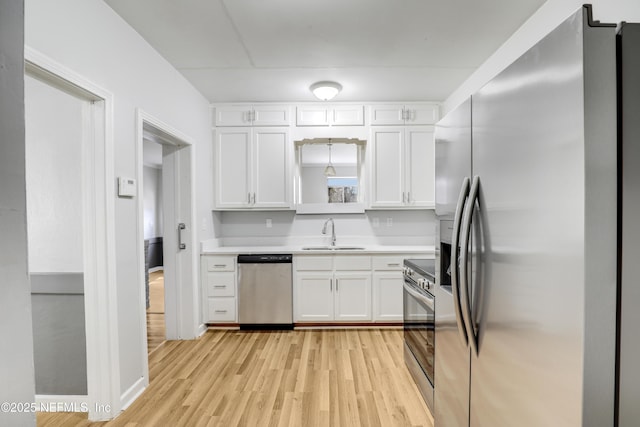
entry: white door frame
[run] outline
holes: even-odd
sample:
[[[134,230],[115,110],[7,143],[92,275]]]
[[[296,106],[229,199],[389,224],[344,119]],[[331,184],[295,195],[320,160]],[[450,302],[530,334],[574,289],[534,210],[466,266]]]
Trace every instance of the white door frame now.
[[[118,335],[115,251],[115,225],[113,131],[113,95],[109,92],[33,49],[25,46],[25,73],[35,77],[87,101],[83,109],[83,151],[82,155],[83,193],[83,256],[85,284],[84,289],[88,396],[42,396],[41,401],[52,400],[78,406],[77,410],[88,410],[91,421],[107,420],[116,416],[121,411],[120,388],[119,339]]]
[[[138,184],[138,206],[137,210],[138,234],[138,272],[140,287],[140,325],[146,331],[145,277],[144,234],[143,167],[143,142],[146,137],[162,144],[163,150],[163,236],[163,244],[165,283],[165,319],[167,339],[193,339],[198,336],[199,298],[197,282],[198,249],[195,222],[195,157],[193,140],[184,134],[142,110],[137,108],[136,113],[136,172]],[[147,340],[145,335],[141,343],[141,352],[143,359],[145,388],[149,383],[148,372]],[[178,242],[177,223],[186,223],[186,229],[181,231],[182,241],[186,246],[186,250],[177,250]]]

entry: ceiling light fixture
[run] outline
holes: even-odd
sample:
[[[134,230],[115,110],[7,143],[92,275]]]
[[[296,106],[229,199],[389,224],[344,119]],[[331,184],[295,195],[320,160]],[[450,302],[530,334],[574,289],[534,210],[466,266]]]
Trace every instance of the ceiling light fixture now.
[[[339,83],[328,81],[322,81],[313,84],[310,87],[311,92],[319,99],[325,101],[330,100],[333,98],[341,91],[342,87]]]
[[[329,162],[324,171],[324,175],[328,177],[330,176],[334,176],[336,175],[336,171],[331,161],[331,148],[332,144],[328,142],[329,152]]]

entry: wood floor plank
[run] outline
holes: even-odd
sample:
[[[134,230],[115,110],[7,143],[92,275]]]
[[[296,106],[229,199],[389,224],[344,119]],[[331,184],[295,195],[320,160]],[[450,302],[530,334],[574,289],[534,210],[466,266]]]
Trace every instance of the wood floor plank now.
[[[87,427],[104,426],[111,427],[166,426],[256,426],[260,427],[301,426],[369,426],[376,427],[399,426],[416,426],[433,427],[433,420],[403,362],[402,329],[304,330],[263,332],[210,330],[197,341],[168,341],[151,354],[149,363],[151,383],[144,393],[116,419],[106,423],[90,423],[85,414],[38,414],[38,426]]]

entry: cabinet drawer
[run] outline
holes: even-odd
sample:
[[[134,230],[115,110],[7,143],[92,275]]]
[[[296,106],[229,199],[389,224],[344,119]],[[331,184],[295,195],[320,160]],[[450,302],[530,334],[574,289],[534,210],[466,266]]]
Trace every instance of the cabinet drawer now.
[[[405,255],[397,255],[395,256],[376,256],[372,257],[372,264],[374,270],[382,270],[391,271],[402,270],[403,264],[404,259],[409,257]]]
[[[207,268],[208,271],[235,271],[236,256],[206,256]]]
[[[221,321],[226,322],[235,322],[236,316],[236,302],[235,298],[221,297],[223,298],[208,298],[208,320],[211,322]]]
[[[231,297],[235,296],[235,273],[233,272],[207,273],[207,288],[209,297],[222,297],[224,296]]]
[[[346,255],[342,256],[335,256],[335,271],[352,271],[371,270],[371,256],[355,256]]]
[[[329,271],[333,270],[333,256],[297,256],[296,259],[296,267],[295,267],[297,271]]]

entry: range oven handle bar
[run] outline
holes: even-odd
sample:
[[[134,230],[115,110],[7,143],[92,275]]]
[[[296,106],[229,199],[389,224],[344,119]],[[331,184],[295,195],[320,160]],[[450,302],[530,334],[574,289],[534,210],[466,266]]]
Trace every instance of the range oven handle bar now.
[[[469,246],[471,227],[471,223],[476,201],[478,197],[480,184],[479,177],[475,175],[462,219],[461,242],[461,264],[460,268],[461,284],[461,305],[463,318],[469,342],[472,349],[476,355],[478,354],[477,335],[471,311],[471,305],[469,295],[469,276],[468,272]]]
[[[433,311],[435,311],[435,299],[422,294],[413,289],[410,285],[405,282],[404,285],[404,290],[408,293],[413,297],[424,304],[428,307]]]
[[[459,283],[459,265],[458,261],[459,255],[458,250],[460,233],[465,202],[470,191],[470,179],[466,176],[462,183],[456,208],[454,219],[453,232],[451,244],[451,281],[456,322],[458,331],[461,339],[466,348],[469,345],[467,333],[462,316]]]

